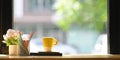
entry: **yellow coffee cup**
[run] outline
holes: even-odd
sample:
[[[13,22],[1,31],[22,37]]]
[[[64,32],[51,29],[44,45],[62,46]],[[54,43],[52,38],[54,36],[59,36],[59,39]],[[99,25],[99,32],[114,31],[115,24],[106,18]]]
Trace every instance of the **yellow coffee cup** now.
[[[53,37],[43,37],[42,40],[42,44],[45,52],[51,52],[52,51],[52,47],[55,45],[57,45],[58,41]]]

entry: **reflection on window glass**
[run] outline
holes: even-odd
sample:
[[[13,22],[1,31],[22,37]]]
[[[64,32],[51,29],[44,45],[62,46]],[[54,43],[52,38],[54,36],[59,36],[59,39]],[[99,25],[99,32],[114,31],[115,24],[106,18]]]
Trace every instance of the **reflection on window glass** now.
[[[31,31],[35,32],[30,43],[30,52],[38,52],[43,50],[41,39],[43,37],[54,37],[59,41],[58,45],[53,47],[53,51],[57,51],[62,53],[65,54],[107,54],[107,34],[106,30],[107,24],[107,0],[69,0],[16,0],[16,1],[14,0],[14,3],[22,3],[20,4],[15,4],[14,7],[14,14],[15,14],[14,19],[14,29],[17,29],[21,31],[26,34],[31,32]],[[24,11],[24,6],[26,6],[25,9],[28,9],[29,13],[33,13],[31,15],[25,15]],[[49,16],[47,15],[48,14],[44,15],[44,12],[40,13],[34,13],[34,12],[38,11],[37,12],[45,11],[46,10],[45,14],[48,11],[51,11],[51,12]],[[18,6],[19,8],[23,8],[22,10],[20,10],[17,8],[15,8],[15,6]],[[23,12],[23,16],[19,15],[21,11],[22,14]],[[55,10],[53,13],[51,10]],[[19,14],[16,13],[19,12]],[[18,9],[19,11],[17,11]],[[34,14],[36,15],[33,15]],[[18,17],[19,16],[21,17]]]
[[[28,7],[30,11],[35,11],[42,10],[46,9],[51,10],[52,4],[53,4],[55,0],[28,0]]]

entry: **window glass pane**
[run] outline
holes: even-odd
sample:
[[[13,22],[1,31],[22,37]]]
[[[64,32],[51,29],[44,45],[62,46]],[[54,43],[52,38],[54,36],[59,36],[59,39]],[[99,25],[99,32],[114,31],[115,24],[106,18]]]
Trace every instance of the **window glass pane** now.
[[[106,30],[107,26],[107,0],[68,0],[70,1],[66,0],[25,0],[27,1],[21,0],[14,0],[14,4],[18,2],[22,4],[15,4],[14,6],[14,14],[18,15],[19,16],[16,16],[14,16],[14,29],[17,29],[21,31],[26,34],[31,32],[31,31],[35,32],[30,43],[30,52],[34,52],[43,51],[42,43],[41,41],[42,37],[54,37],[59,41],[57,45],[53,47],[53,51],[57,51],[62,53],[65,54],[107,54],[107,34]],[[34,13],[38,15],[25,15],[24,10],[24,9],[19,10],[18,8],[15,8],[15,6],[19,6],[17,7],[22,8],[26,5],[26,9],[28,9],[29,13],[33,13],[37,11],[42,12],[43,13]],[[48,16],[43,14],[48,12],[47,11],[49,11],[52,13]],[[50,10],[56,10],[53,12]],[[19,15],[20,13],[21,12],[22,14],[23,15]],[[47,12],[43,12],[41,11],[45,11]],[[16,13],[19,12],[19,14]],[[43,16],[40,15],[42,14]],[[24,2],[25,4],[23,4]],[[17,11],[18,9],[19,11]]]
[[[54,0],[29,0],[27,1],[28,3],[28,7],[29,11],[33,11],[44,10],[53,10],[51,9],[53,2],[54,4]]]

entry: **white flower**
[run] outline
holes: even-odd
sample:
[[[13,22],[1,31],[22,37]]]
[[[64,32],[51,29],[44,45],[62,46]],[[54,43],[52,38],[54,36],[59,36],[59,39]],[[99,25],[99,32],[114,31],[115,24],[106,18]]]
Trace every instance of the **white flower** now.
[[[3,35],[4,40],[7,40],[6,35]]]
[[[23,34],[22,36],[22,40],[26,41],[29,40],[29,34]]]

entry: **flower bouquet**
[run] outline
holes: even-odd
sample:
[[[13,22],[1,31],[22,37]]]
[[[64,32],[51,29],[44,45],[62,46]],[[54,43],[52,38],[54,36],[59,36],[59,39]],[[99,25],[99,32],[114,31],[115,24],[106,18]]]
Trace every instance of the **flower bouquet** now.
[[[2,42],[6,44],[8,47],[9,45],[9,55],[18,55],[19,53],[18,49],[19,51],[18,46],[19,37],[18,39],[19,35],[19,31],[18,30],[8,29],[6,34],[4,35],[3,36],[4,40]]]
[[[1,42],[5,43],[7,46],[14,45],[18,45],[18,42],[19,38],[18,40],[19,35],[19,31],[18,30],[8,29],[6,35],[3,35],[4,41]]]
[[[4,35],[3,36],[4,39],[3,42],[4,43],[8,46],[9,46],[9,55],[22,55],[20,56],[25,55],[29,55],[29,51],[28,46],[31,38],[33,34],[33,33],[32,31],[29,35],[28,33],[26,37],[24,34],[22,36],[22,32],[18,31],[20,30],[8,29],[6,34]],[[24,39],[27,38],[27,40]]]
[[[29,47],[30,49],[29,45],[31,38],[34,32],[29,33],[31,34],[25,34],[21,35],[20,33],[20,37],[18,38],[20,38],[19,43],[20,53],[21,51],[20,56],[28,56],[29,54]]]

